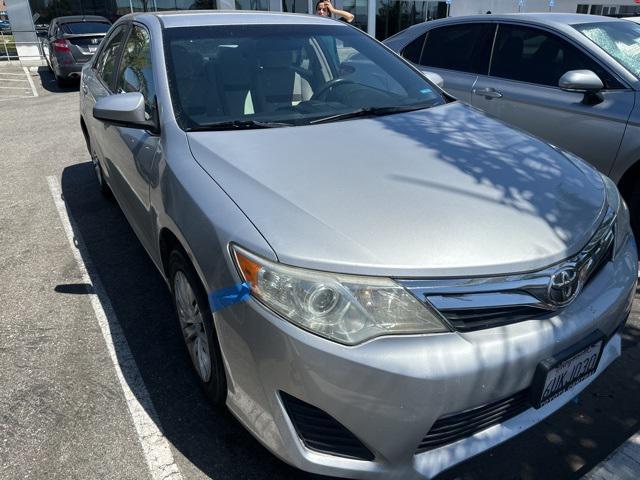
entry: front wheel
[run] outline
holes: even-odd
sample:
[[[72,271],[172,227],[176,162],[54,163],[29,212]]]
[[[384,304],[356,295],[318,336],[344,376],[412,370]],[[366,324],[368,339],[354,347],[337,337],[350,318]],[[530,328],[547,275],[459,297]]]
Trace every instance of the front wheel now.
[[[170,256],[169,264],[171,284],[173,299],[185,345],[190,357],[201,386],[213,404],[219,407],[224,405],[227,391],[226,378],[214,323],[214,315],[210,309],[207,296],[192,265],[181,251],[175,249]]]

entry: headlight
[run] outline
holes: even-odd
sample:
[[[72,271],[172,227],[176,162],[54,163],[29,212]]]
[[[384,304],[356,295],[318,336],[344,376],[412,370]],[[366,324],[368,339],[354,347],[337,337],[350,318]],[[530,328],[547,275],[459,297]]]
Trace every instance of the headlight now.
[[[394,334],[417,334],[446,332],[448,330],[432,311],[395,282],[387,278],[334,274],[287,266],[265,260],[234,245],[232,251],[236,265],[244,281],[250,285],[252,295],[266,306],[287,320],[307,330],[332,340],[349,345],[354,345],[378,336]]]
[[[631,233],[629,211],[626,204],[620,195],[614,182],[606,176],[602,175],[605,186],[608,206],[616,213],[616,217],[614,225],[614,255],[618,252]]]

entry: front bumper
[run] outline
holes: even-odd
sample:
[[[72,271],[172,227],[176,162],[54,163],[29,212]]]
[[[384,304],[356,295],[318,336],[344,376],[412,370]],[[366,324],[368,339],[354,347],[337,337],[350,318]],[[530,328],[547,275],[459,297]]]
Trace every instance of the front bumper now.
[[[585,288],[572,304],[550,319],[526,321],[474,332],[382,337],[354,347],[343,346],[308,333],[277,317],[252,299],[216,314],[216,323],[227,370],[229,389],[228,406],[244,425],[277,456],[304,470],[321,474],[353,478],[428,478],[523,431],[557,410],[583,389],[621,354],[621,342],[617,331],[629,314],[635,293],[637,277],[637,255],[634,241],[628,240],[614,260],[607,263]],[[597,373],[539,410],[530,408],[519,415],[461,440],[417,455],[416,447],[438,418],[505,398],[529,387],[538,363],[578,342],[598,328],[608,336]],[[285,392],[326,412],[352,432],[376,456],[373,461],[354,460],[309,450],[301,442],[281,402],[279,391]]]

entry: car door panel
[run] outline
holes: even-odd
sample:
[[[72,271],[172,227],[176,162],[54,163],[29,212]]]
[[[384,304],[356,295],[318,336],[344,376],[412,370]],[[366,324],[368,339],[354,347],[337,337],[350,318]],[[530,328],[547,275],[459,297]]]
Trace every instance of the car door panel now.
[[[105,141],[109,146],[112,181],[117,185],[119,203],[134,227],[142,243],[150,252],[153,248],[153,232],[150,209],[149,192],[153,168],[160,137],[148,130],[114,125],[109,125],[105,131]],[[150,118],[155,115],[155,90],[150,55],[150,38],[148,32],[141,26],[133,25],[123,49],[115,85],[116,94],[139,91],[145,98],[145,106]]]
[[[585,100],[585,94],[565,91],[558,88],[548,87],[481,76],[475,86],[471,104],[508,123],[523,129],[577,155],[591,163],[604,173],[608,173],[619,148],[631,110],[634,93],[629,91],[608,91],[602,92],[603,101],[595,105]],[[493,92],[492,96],[486,95],[486,88]]]
[[[471,93],[475,85],[478,78],[477,74],[468,73],[444,69],[429,67],[419,66],[420,70],[426,73],[431,72],[436,73],[442,77],[444,81],[444,90],[451,95],[462,102],[470,104],[472,102]]]
[[[490,22],[464,22],[459,24],[435,28],[427,32],[422,49],[418,52],[414,42],[407,46],[408,54],[418,58],[419,68],[424,72],[435,72],[444,79],[444,90],[465,103],[471,103],[471,93],[479,74],[488,73],[491,46],[495,33],[495,24]]]
[[[113,160],[115,151],[109,141],[111,135],[109,130],[111,125],[93,118],[93,108],[99,99],[111,94],[111,88],[115,80],[121,47],[124,42],[129,27],[126,23],[113,30],[106,40],[104,46],[99,53],[89,75],[84,76],[81,89],[85,87],[87,92],[84,103],[86,111],[85,118],[94,150],[100,162],[103,172],[114,195],[118,200],[120,196],[121,184],[114,172]]]
[[[493,54],[490,76],[480,75],[475,85],[471,104],[510,124],[523,129],[581,157],[603,172],[608,173],[616,157],[634,101],[634,93],[615,83],[615,79],[610,79],[604,69],[567,42],[551,32],[523,26],[509,25],[500,25]],[[619,87],[603,90],[597,96],[563,90],[556,86],[561,73],[583,67],[597,72],[604,80],[605,85]]]

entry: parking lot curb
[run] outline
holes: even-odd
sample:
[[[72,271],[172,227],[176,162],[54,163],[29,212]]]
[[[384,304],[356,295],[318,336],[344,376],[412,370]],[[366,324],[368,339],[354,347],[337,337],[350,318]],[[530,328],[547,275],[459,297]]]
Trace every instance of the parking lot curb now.
[[[584,480],[636,480],[640,478],[640,431],[630,438],[603,461],[583,477]]]

